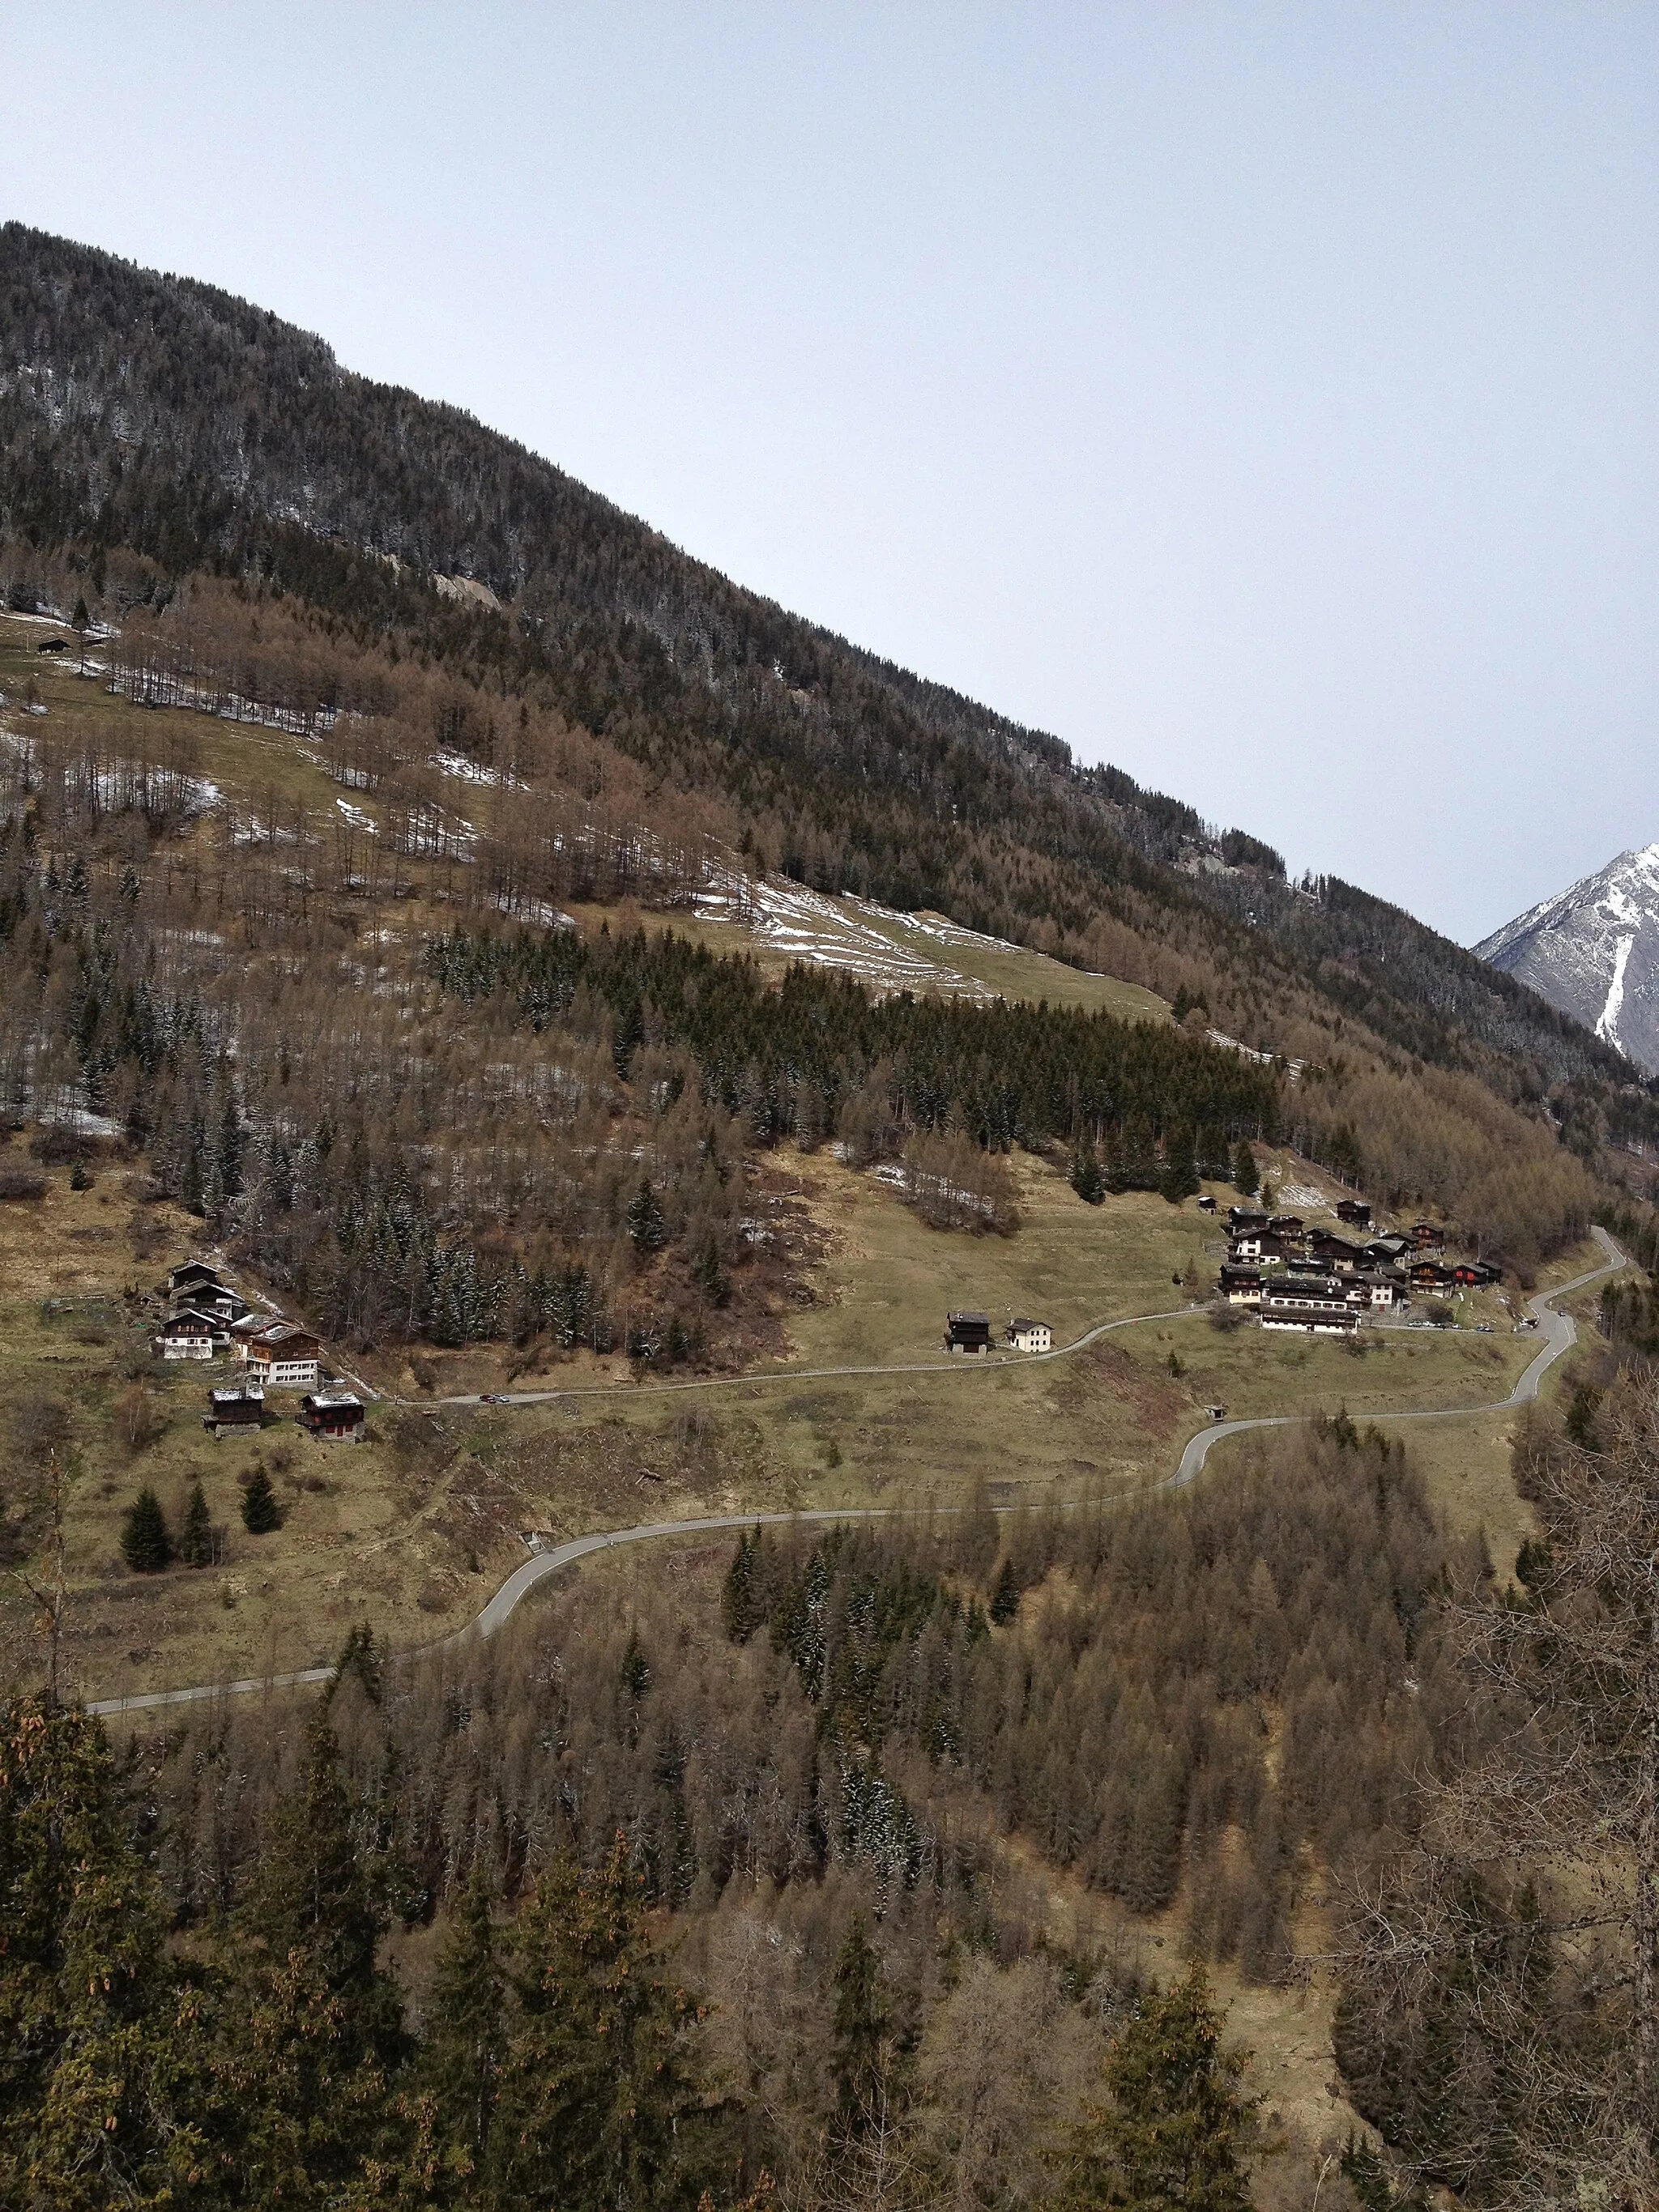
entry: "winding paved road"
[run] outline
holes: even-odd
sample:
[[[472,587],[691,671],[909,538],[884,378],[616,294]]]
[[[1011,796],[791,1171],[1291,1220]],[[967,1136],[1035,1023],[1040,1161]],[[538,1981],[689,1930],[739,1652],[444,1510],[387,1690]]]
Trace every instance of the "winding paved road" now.
[[[849,1507],[787,1512],[752,1512],[664,1522],[585,1534],[538,1553],[514,1571],[471,1621],[428,1649],[440,1650],[499,1630],[527,1593],[544,1578],[599,1551],[646,1541],[770,1524],[884,1517],[896,1509]],[[1627,1259],[1610,1235],[1597,1226],[1590,1232],[1606,1255],[1603,1263],[1528,1301],[1542,1332],[1541,1346],[1508,1397],[1485,1406],[1371,1413],[1370,1421],[1443,1419],[1511,1408],[1536,1399],[1542,1376],[1577,1340],[1572,1318],[1556,1311],[1553,1302],[1625,1267]],[[1006,1371],[1009,1364],[1024,1365],[1067,1357],[1115,1329],[1191,1315],[1202,1309],[1187,1308],[1098,1324],[1066,1346],[1011,1363],[929,1363],[889,1368],[840,1368],[644,1386],[659,1393],[763,1382],[794,1382],[874,1374]],[[106,1717],[264,1691],[321,1684],[332,1677],[333,1667],[319,1668],[186,1688],[138,1693],[94,1702],[87,1710]],[[1225,1437],[1260,1429],[1299,1424],[1306,1415],[1217,1422],[1197,1433],[1186,1445],[1176,1469],[1151,1488],[1183,1488],[1197,1479],[1213,1445]],[[616,1395],[614,1391],[586,1389],[514,1394],[504,1402],[529,1405],[569,1397]],[[440,1401],[477,1404],[477,1398]]]
[[[810,1370],[789,1367],[734,1376],[715,1376],[661,1383],[588,1385],[528,1392],[461,1395],[433,1399],[392,1401],[397,1404],[428,1410],[442,1405],[479,1406],[486,1403],[516,1407],[592,1398],[611,1399],[724,1389],[810,1381],[939,1373],[959,1376],[994,1373],[1068,1358],[1115,1330],[1167,1320],[1189,1318],[1207,1310],[1190,1302],[1178,1309],[1124,1317],[1092,1325],[1073,1340],[1045,1352],[995,1358],[957,1357],[939,1360],[887,1364],[845,1365]]]
[[[1540,1347],[1506,1399],[1474,1407],[1370,1413],[1367,1420],[1435,1420],[1512,1408],[1536,1400],[1543,1376],[1576,1341],[1576,1325],[1571,1317],[1555,1311],[1553,1302],[1628,1265],[1623,1251],[1604,1230],[1594,1226],[1590,1233],[1607,1255],[1602,1264],[1528,1302],[1542,1331]],[[1295,1424],[1306,1416],[1281,1416],[1218,1422],[1200,1431],[1187,1443],[1176,1474],[1157,1487],[1184,1487],[1197,1478],[1212,1446],[1224,1437],[1251,1431]]]

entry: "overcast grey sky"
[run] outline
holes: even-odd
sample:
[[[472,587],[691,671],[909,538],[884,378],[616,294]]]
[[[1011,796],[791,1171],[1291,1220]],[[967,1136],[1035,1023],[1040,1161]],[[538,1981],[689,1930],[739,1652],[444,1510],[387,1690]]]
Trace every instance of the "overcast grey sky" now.
[[[1470,940],[1628,846],[1658,838],[1659,8],[1644,5],[831,7],[180,6],[149,7],[0,8],[0,212],[244,294],[325,336],[346,365],[469,407],[752,587],[1279,845],[1292,865],[1343,873]]]

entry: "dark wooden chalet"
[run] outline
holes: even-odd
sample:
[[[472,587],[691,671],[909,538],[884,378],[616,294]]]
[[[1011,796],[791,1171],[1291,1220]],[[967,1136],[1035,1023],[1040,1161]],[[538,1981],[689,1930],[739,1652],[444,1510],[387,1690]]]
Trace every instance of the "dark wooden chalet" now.
[[[1420,1221],[1414,1224],[1407,1233],[1409,1243],[1419,1252],[1441,1249],[1443,1244],[1444,1232],[1441,1226],[1426,1221]]]
[[[204,1418],[204,1426],[217,1438],[238,1431],[259,1428],[264,1422],[264,1394],[257,1388],[213,1389],[209,1393],[210,1407]]]
[[[1372,1264],[1382,1266],[1392,1265],[1412,1249],[1408,1238],[1389,1235],[1372,1238],[1362,1248],[1365,1259]]]
[[[1237,1233],[1230,1241],[1230,1257],[1235,1261],[1280,1262],[1297,1253],[1300,1247],[1264,1229]]]
[[[1349,1226],[1369,1229],[1372,1224],[1372,1208],[1368,1202],[1357,1200],[1340,1200],[1335,1209],[1338,1219]]]
[[[325,1440],[357,1442],[362,1435],[366,1411],[360,1399],[350,1392],[319,1392],[307,1394],[301,1398],[296,1419],[313,1436]]]
[[[1255,1209],[1237,1206],[1230,1206],[1228,1215],[1230,1231],[1236,1232],[1264,1230],[1267,1224],[1267,1217],[1264,1212]]]
[[[988,1354],[991,1346],[991,1327],[988,1316],[985,1313],[963,1311],[948,1313],[945,1345],[946,1351]]]
[[[1316,1230],[1310,1233],[1307,1243],[1310,1257],[1339,1271],[1352,1273],[1362,1265],[1365,1255],[1360,1247],[1328,1231]]]

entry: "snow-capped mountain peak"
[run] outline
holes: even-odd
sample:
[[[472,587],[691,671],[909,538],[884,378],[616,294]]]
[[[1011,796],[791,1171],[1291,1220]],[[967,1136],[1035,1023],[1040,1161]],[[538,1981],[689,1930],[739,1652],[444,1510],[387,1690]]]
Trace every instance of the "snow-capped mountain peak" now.
[[[1517,917],[1474,947],[1479,956],[1530,986],[1556,1006],[1578,1018],[1649,1073],[1659,1073],[1659,842],[1620,854],[1608,866]]]

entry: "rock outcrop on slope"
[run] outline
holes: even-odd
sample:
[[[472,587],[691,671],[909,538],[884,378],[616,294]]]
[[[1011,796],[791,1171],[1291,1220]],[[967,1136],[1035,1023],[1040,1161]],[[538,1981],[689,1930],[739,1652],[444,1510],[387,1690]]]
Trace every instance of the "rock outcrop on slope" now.
[[[1659,843],[1621,854],[1604,869],[1516,918],[1474,948],[1480,957],[1530,987],[1557,1008],[1577,1018],[1649,1073],[1659,1073]]]

